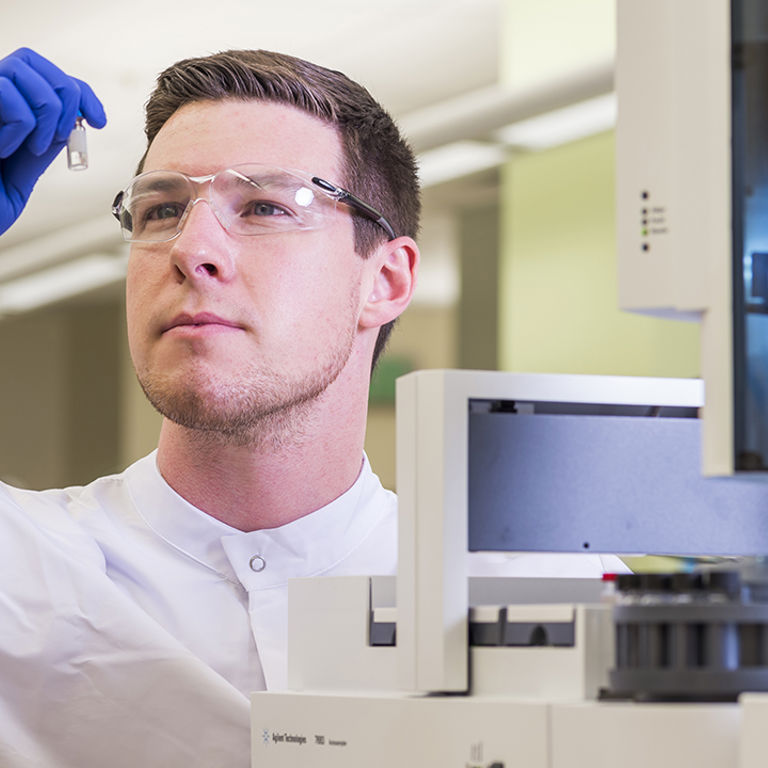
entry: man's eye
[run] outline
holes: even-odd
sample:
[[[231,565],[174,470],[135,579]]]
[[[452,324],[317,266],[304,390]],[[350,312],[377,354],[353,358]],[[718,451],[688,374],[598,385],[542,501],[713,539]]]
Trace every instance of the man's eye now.
[[[264,217],[287,216],[291,215],[285,208],[273,203],[262,201],[252,201],[242,208],[241,216],[245,217],[250,216]]]
[[[185,207],[178,203],[163,203],[148,208],[143,217],[145,221],[154,221],[175,218],[179,218],[182,214]]]

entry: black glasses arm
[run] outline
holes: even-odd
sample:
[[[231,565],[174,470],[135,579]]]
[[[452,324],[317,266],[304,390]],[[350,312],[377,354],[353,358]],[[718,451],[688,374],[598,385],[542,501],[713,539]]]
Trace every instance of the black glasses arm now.
[[[354,208],[376,223],[384,229],[388,236],[389,240],[393,240],[397,237],[390,223],[381,213],[371,206],[361,200],[351,193],[319,177],[312,177],[312,182],[340,202]]]

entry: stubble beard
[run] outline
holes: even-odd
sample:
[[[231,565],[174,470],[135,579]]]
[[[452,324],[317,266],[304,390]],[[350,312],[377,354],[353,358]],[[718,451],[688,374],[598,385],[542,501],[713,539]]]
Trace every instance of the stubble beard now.
[[[148,400],[161,415],[180,426],[195,432],[196,440],[226,445],[280,448],[285,444],[300,442],[312,413],[312,406],[338,377],[350,359],[354,341],[354,328],[348,327],[343,338],[318,361],[311,371],[289,377],[272,370],[247,366],[236,379],[221,377],[206,366],[169,374],[151,371],[137,372],[137,378]]]

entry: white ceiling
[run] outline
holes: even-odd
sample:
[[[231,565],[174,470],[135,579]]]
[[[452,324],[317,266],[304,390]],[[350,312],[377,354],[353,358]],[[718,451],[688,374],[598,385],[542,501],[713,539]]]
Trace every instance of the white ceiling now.
[[[217,0],[205,3],[132,0],[120,3],[102,0],[5,0],[0,29],[0,51],[4,53],[23,45],[34,48],[70,73],[90,83],[105,104],[110,124],[102,131],[89,130],[90,169],[80,173],[67,172],[64,158],[58,158],[40,181],[23,216],[0,242],[0,270],[12,271],[21,251],[14,247],[51,230],[108,213],[113,194],[132,176],[136,162],[143,150],[142,108],[159,70],[181,58],[231,48],[269,48],[297,55],[343,71],[364,84],[396,117],[496,82],[498,62],[498,39],[502,0],[389,0],[385,4],[346,0],[286,0],[277,3],[258,0]]]

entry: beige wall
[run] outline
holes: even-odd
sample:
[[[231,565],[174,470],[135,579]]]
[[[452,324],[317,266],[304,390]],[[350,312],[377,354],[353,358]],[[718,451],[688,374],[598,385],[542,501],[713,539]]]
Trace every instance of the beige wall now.
[[[0,401],[0,426],[2,433],[0,444],[0,477],[27,487],[38,487],[42,484],[59,484],[66,475],[66,455],[62,450],[62,441],[65,429],[67,399],[65,390],[59,381],[65,366],[67,341],[66,328],[53,313],[37,313],[33,316],[10,319],[0,323],[0,390],[4,394]]]
[[[120,468],[116,436],[119,432],[118,381],[119,335],[121,308],[116,302],[53,308],[0,322],[0,390],[4,394],[0,401],[0,477],[28,487],[39,488],[81,483]]]

